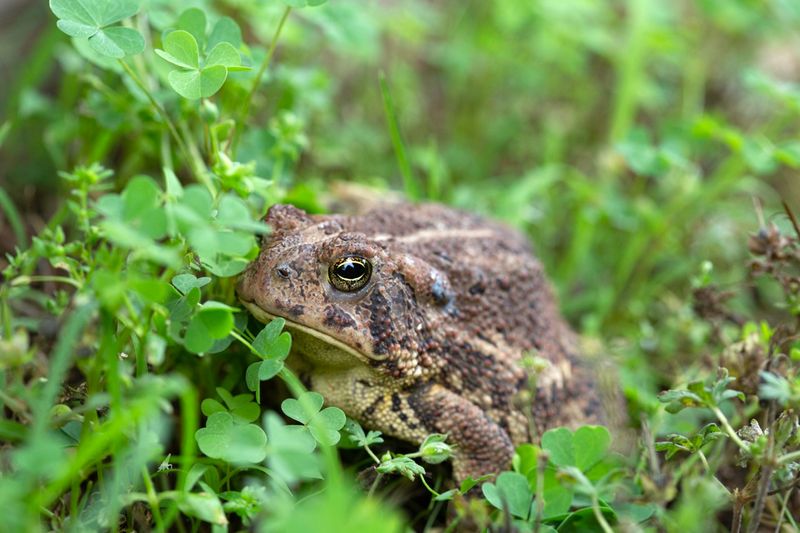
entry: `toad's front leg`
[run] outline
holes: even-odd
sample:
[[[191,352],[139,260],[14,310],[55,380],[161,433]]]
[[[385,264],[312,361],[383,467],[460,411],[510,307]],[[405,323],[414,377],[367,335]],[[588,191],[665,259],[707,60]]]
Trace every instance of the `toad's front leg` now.
[[[342,408],[348,416],[357,420],[366,427],[403,440],[419,444],[431,433],[448,434],[447,442],[456,447],[453,462],[454,477],[459,483],[467,477],[477,478],[482,475],[499,472],[510,465],[514,449],[509,435],[478,406],[440,385],[434,383],[400,386],[395,382],[386,382],[383,377],[378,378],[366,368],[358,367],[346,372],[317,372],[311,376],[312,388],[323,395],[328,403]]]
[[[459,483],[468,477],[476,479],[485,474],[494,474],[509,467],[514,453],[514,447],[508,434],[480,408],[468,400],[437,384],[426,384],[418,387],[409,394],[406,401],[428,432],[446,433],[448,437],[447,441],[456,447],[453,463],[453,471],[455,479]]]

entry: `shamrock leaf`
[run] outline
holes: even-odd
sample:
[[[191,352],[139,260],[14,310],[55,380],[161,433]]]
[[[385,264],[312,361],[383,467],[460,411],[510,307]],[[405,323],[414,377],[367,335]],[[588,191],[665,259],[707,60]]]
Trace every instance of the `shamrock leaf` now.
[[[558,428],[549,430],[542,435],[542,448],[547,451],[550,461],[557,466],[576,466],[582,471],[586,472],[607,455],[611,439],[607,428],[600,426],[582,426],[573,433],[567,428]]]
[[[212,49],[218,44],[222,42],[230,43],[236,49],[240,48],[243,42],[241,30],[236,22],[231,17],[220,17],[212,29],[211,33],[208,38],[207,45],[208,49]]]
[[[101,55],[119,59],[129,55],[141,53],[144,49],[144,40],[140,33],[134,29],[121,26],[110,26],[136,14],[139,8],[137,0],[50,0],[50,9],[58,18],[57,26],[64,33],[78,39],[87,39],[90,46]]]
[[[338,443],[341,437],[339,431],[344,425],[346,421],[346,417],[344,413],[341,409],[334,407],[328,407],[319,413],[308,426],[311,433],[318,442],[324,445],[332,446]]]
[[[217,412],[208,417],[206,427],[198,430],[195,434],[195,438],[201,451],[209,457],[236,464],[241,463],[260,463],[266,456],[266,435],[261,428],[253,424],[236,424],[232,414],[225,412]]]
[[[262,361],[256,362],[249,365],[246,371],[246,382],[248,389],[255,392],[259,392],[259,385],[261,381],[266,381],[271,379],[283,369],[284,363],[280,360],[269,359]]]
[[[105,217],[99,226],[106,238],[118,245],[131,250],[137,255],[153,260],[168,266],[173,266],[180,262],[175,247],[161,245],[154,242],[167,235],[167,218],[163,208],[162,192],[154,180],[146,176],[135,176],[127,185],[121,195],[105,194],[95,204],[96,210]]]
[[[345,424],[346,418],[342,410],[335,407],[329,407],[320,411],[324,401],[322,395],[314,392],[306,392],[298,399],[286,399],[281,405],[282,411],[289,417],[303,424],[318,443],[325,445],[335,445],[340,439],[339,431]]]
[[[301,396],[299,400],[292,398],[284,400],[281,405],[281,410],[289,417],[303,424],[307,424],[311,419],[322,407],[324,400],[321,394],[314,392],[306,392]]]
[[[260,356],[266,359],[283,360],[288,356],[291,348],[291,337],[289,333],[285,332],[281,333],[285,323],[284,318],[276,318],[266,325],[257,336],[253,343],[253,347]]]
[[[207,22],[205,13],[202,9],[196,8],[188,8],[179,15],[176,26],[176,29],[185,31],[191,34],[195,39],[200,49],[204,47]]]
[[[218,497],[209,486],[204,483],[200,482],[203,492],[195,493],[181,493],[178,499],[178,508],[185,514],[213,524],[224,526],[229,524],[221,502]]]
[[[293,483],[301,479],[321,479],[318,455],[313,453],[316,443],[313,437],[301,427],[302,432],[292,431],[299,426],[286,426],[276,413],[268,412],[264,418],[264,423],[269,439],[269,448],[268,461],[270,470],[276,473],[279,478],[289,483]]]
[[[495,483],[484,483],[482,486],[482,491],[487,500],[496,508],[502,510],[507,509],[512,515],[521,519],[526,520],[530,512],[533,495],[530,489],[527,478],[521,474],[514,472],[503,472],[498,477]]]
[[[221,66],[214,66],[202,69],[196,68],[189,71],[183,71],[173,70],[168,75],[168,81],[171,87],[180,95],[190,100],[195,100],[212,96],[221,88],[227,77],[227,70]]]
[[[260,407],[252,401],[253,397],[249,394],[242,394],[234,397],[225,389],[220,387],[215,389],[226,405],[224,406],[214,399],[207,399],[202,402],[201,409],[204,415],[209,416],[216,412],[222,412],[227,410],[235,418],[237,422],[247,423],[256,420],[260,414]]]
[[[179,95],[191,100],[210,97],[219,91],[227,78],[229,71],[247,70],[250,68],[241,66],[241,56],[234,45],[222,39],[227,35],[232,36],[230,21],[224,24],[214,37],[214,45],[202,61],[200,52],[204,49],[206,17],[199,9],[189,9],[179,18],[179,28],[167,34],[163,41],[164,50],[158,49],[154,50],[158,55],[168,62],[179,68],[168,73],[168,83]]]
[[[199,185],[192,185],[185,188],[180,195],[177,202],[169,204],[173,234],[185,237],[207,270],[220,277],[227,277],[240,273],[252,259],[251,253],[257,248],[254,232],[265,232],[266,226],[255,222],[248,208],[241,202],[231,202],[232,194],[222,194],[215,214],[214,200],[207,189]],[[241,203],[245,209],[231,208],[235,203],[238,207]],[[231,213],[238,215],[239,219],[234,221]]]
[[[214,341],[228,336],[234,325],[233,313],[236,309],[219,302],[209,301],[203,304],[190,321],[184,339],[184,344],[189,351],[199,354],[206,352],[214,345]]]
[[[164,50],[156,49],[155,52],[161,57],[172,64],[186,70],[172,70],[168,75],[168,81],[170,85],[179,95],[191,100],[210,97],[218,91],[224,83],[227,77],[227,70],[224,65],[216,64],[201,66],[198,43],[195,37],[186,30],[175,30],[166,35],[163,42]]]
[[[584,472],[588,472],[593,466],[599,462],[607,455],[611,439],[608,429],[602,426],[584,426],[577,429],[573,435],[573,439],[575,459],[575,465]]]
[[[163,42],[164,50],[156,49],[155,52],[161,57],[174,65],[188,69],[197,69],[200,61],[198,43],[192,34],[184,30],[175,30],[166,35]]]
[[[185,295],[195,287],[199,289],[211,282],[211,277],[204,277],[198,278],[191,274],[180,274],[172,278],[172,283],[179,292]]]
[[[563,427],[549,430],[544,433],[542,437],[541,444],[542,448],[548,452],[549,460],[555,465],[575,465],[575,456],[572,432],[568,429]]]

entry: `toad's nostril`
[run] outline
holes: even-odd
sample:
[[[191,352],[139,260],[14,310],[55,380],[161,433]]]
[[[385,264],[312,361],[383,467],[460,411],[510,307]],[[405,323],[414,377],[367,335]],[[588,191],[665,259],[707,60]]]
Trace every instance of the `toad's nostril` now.
[[[277,274],[282,278],[287,279],[290,277],[291,273],[292,272],[290,267],[286,264],[282,264],[278,266],[277,265],[276,270]]]

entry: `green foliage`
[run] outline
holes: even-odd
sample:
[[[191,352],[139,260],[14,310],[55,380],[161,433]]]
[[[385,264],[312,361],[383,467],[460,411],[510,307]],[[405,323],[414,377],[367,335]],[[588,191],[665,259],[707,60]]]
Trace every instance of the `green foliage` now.
[[[93,50],[105,56],[119,59],[126,56],[139,54],[144,50],[145,44],[143,37],[136,29],[113,25],[135,15],[139,9],[139,2],[135,0],[50,0],[50,9],[58,18],[57,26],[61,31],[75,38],[86,39]]]
[[[488,530],[550,531],[735,529],[727,517],[741,517],[742,528],[797,528],[793,494],[800,469],[799,270],[796,169],[800,166],[797,120],[800,102],[794,34],[800,10],[794,2],[659,2],[650,0],[363,3],[355,0],[207,1],[50,0],[49,6],[28,2],[1,37],[0,62],[10,74],[0,96],[4,114],[0,126],[0,210],[12,231],[0,232],[4,252],[0,307],[0,489],[8,530],[250,529],[260,531],[346,531],[457,530],[462,520]],[[641,447],[609,416],[609,427],[555,428],[517,447],[512,471],[452,485],[442,466],[459,453],[445,435],[432,434],[413,452],[360,425],[304,388],[290,361],[291,337],[282,319],[255,326],[235,298],[235,283],[270,230],[259,220],[275,202],[290,202],[316,213],[364,193],[335,184],[340,180],[402,190],[413,200],[437,200],[504,219],[530,236],[561,297],[564,311],[584,336],[583,350],[617,362]],[[396,485],[415,483],[411,493],[404,515],[393,504]],[[357,446],[340,459],[334,447]],[[368,492],[354,486],[355,469]],[[783,198],[786,216],[773,216]]]
[[[708,444],[712,443],[724,435],[716,423],[709,423],[704,426],[695,434],[690,439],[680,434],[670,434],[666,435],[667,441],[655,442],[655,450],[666,452],[665,457],[669,461],[677,452],[682,451],[690,453],[698,453]]]
[[[329,407],[321,409],[324,401],[322,395],[315,392],[305,392],[298,399],[290,398],[283,401],[280,408],[286,416],[301,423],[310,433],[319,444],[326,446],[336,445],[340,439],[339,430],[343,428],[346,421],[345,415],[341,409],[334,407]]]
[[[379,444],[384,442],[379,431],[371,430],[366,434],[363,429],[357,422],[349,419],[345,425],[345,429],[348,433],[353,443],[361,447],[368,447],[375,444]]]
[[[215,412],[209,416],[205,427],[198,430],[195,435],[200,451],[211,458],[234,464],[243,463],[259,463],[266,458],[266,435],[262,429],[253,424],[236,424],[234,416],[227,412]]]
[[[736,379],[728,376],[728,370],[724,368],[719,368],[716,379],[708,379],[704,381],[694,381],[688,384],[686,390],[668,390],[659,394],[659,401],[668,404],[665,409],[671,413],[676,413],[686,408],[693,407],[701,407],[718,408],[726,400],[736,398],[744,402],[746,396],[740,391],[727,388]]]
[[[498,477],[495,483],[485,483],[482,487],[482,491],[485,498],[496,508],[502,510],[506,509],[515,517],[523,520],[527,520],[530,514],[533,495],[529,487],[528,481],[526,477],[520,474],[513,472],[503,472]]]
[[[179,95],[190,100],[211,97],[219,91],[227,78],[229,72],[250,69],[241,65],[241,58],[238,48],[241,44],[241,31],[235,21],[229,18],[220,18],[206,40],[206,18],[203,10],[192,8],[185,11],[178,19],[178,29],[167,33],[163,40],[164,49],[155,49],[156,54],[179,69],[169,71],[168,80],[170,85]],[[201,60],[201,53],[207,46],[208,50]]]

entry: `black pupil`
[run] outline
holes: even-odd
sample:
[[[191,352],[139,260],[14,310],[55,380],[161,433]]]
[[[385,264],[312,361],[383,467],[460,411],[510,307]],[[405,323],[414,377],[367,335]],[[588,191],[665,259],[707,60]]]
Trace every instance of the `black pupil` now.
[[[363,263],[350,259],[346,259],[336,267],[336,272],[339,277],[348,280],[357,280],[365,275],[366,269]]]

